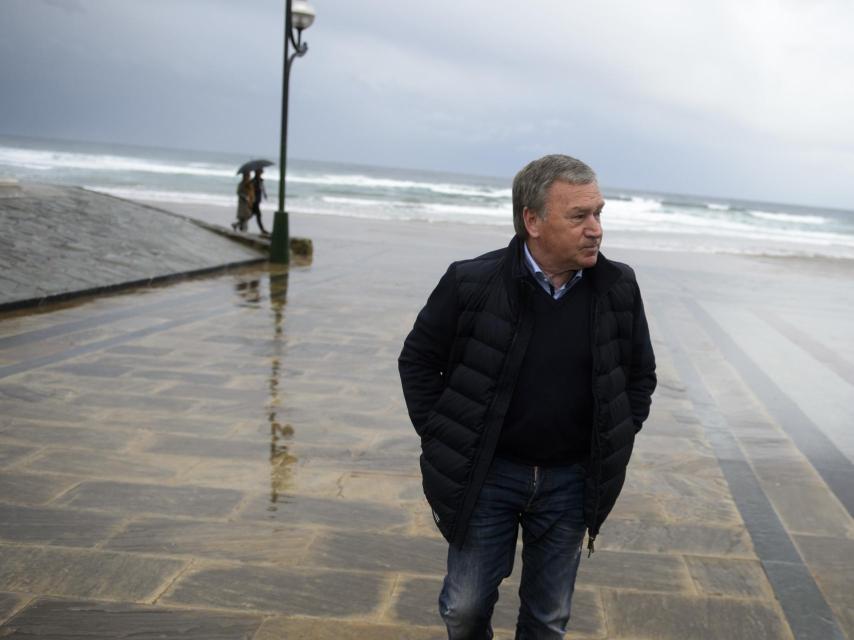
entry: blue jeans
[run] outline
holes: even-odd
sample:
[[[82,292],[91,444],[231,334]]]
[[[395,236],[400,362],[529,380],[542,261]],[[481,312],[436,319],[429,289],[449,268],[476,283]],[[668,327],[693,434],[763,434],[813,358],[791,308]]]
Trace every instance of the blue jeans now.
[[[447,627],[449,640],[487,640],[493,637],[491,619],[500,583],[512,573],[519,524],[523,531],[522,572],[519,594],[521,602],[516,631],[516,640],[563,639],[570,616],[571,601],[586,528],[583,517],[585,471],[581,465],[557,467],[533,467],[496,458],[493,462],[474,509],[464,544],[460,547],[451,545],[448,552],[447,573],[439,600],[440,613]]]

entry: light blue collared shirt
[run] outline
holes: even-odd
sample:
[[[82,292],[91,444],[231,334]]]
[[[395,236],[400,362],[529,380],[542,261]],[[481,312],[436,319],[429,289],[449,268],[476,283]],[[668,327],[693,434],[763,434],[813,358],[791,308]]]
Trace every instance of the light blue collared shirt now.
[[[582,269],[577,270],[573,277],[571,278],[559,288],[555,289],[549,279],[534,259],[527,246],[527,243],[523,243],[524,249],[524,253],[526,265],[538,283],[553,299],[557,300],[564,296],[571,288],[581,280],[583,273]]]

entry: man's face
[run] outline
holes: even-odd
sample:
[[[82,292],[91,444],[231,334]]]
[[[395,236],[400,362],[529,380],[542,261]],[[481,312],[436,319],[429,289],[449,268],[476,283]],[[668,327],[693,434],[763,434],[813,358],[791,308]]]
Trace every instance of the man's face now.
[[[602,236],[600,217],[604,202],[597,184],[575,185],[556,180],[546,192],[546,217],[542,219],[529,209],[525,208],[524,217],[530,240],[532,250],[543,268],[548,271],[575,270],[592,267],[596,264]]]

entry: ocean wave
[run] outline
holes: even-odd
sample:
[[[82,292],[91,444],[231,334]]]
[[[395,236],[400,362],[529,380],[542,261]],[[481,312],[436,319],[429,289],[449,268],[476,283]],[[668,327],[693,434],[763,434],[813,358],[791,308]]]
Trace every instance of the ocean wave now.
[[[684,238],[674,237],[670,240],[665,237],[644,237],[640,243],[638,236],[612,235],[602,244],[606,253],[612,249],[646,250],[698,254],[722,254],[759,257],[833,258],[844,259],[854,259],[854,249],[836,246],[818,249],[812,246],[805,247],[793,245],[746,244],[742,243],[715,241],[709,238],[699,239],[687,244]]]
[[[353,198],[337,196],[321,196],[320,200],[325,203],[337,205],[342,205],[362,207],[402,207],[408,203],[401,202],[392,202],[385,200],[381,200],[365,198]]]
[[[746,212],[752,216],[758,218],[777,222],[813,225],[825,225],[828,221],[826,218],[814,215],[800,215],[784,213],[774,213],[761,211],[749,210]]]
[[[365,198],[330,196],[324,196],[319,199],[326,204],[378,209],[386,208],[398,215],[405,216],[415,216],[411,219],[426,219],[434,218],[446,220],[456,219],[464,221],[469,217],[483,218],[498,218],[504,221],[512,222],[512,209],[509,205],[505,207],[493,207],[458,204],[424,203],[416,203],[404,201],[394,201]]]
[[[292,212],[298,214],[340,216],[371,220],[403,221],[429,223],[445,223],[486,226],[500,226],[505,227],[512,226],[512,220],[495,217],[489,218],[483,218],[451,216],[444,216],[426,212],[416,208],[411,208],[407,211],[399,210],[395,211],[376,207],[368,209],[342,209],[319,206],[315,203],[299,203],[288,207]]]
[[[423,205],[423,209],[433,213],[452,216],[456,215],[463,216],[470,215],[474,216],[497,217],[512,222],[512,206],[483,207],[462,205],[451,205],[445,204],[433,203]]]
[[[104,172],[135,172],[161,174],[184,175],[201,177],[205,176],[218,178],[234,176],[234,170],[220,165],[197,163],[176,164],[125,156],[91,154],[57,151],[48,151],[9,147],[0,147],[0,164],[40,171],[49,171],[57,169],[71,169]]]
[[[370,189],[421,190],[443,195],[501,199],[509,199],[511,195],[511,189],[483,187],[474,185],[467,185],[447,183],[437,183],[374,177],[357,174],[326,174],[316,175],[296,173],[288,176],[288,182],[327,186],[343,186]]]

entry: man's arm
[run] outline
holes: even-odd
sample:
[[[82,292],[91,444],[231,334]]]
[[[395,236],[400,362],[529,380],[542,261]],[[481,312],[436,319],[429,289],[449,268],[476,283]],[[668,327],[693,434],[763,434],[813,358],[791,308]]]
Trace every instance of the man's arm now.
[[[412,423],[418,433],[422,436],[422,428],[445,386],[446,369],[454,339],[458,317],[455,266],[452,264],[429,297],[427,303],[418,315],[413,328],[405,340],[398,362],[404,396]]]
[[[639,288],[637,288],[633,313],[634,319],[632,353],[632,357],[627,388],[634,423],[636,432],[640,430],[650,411],[651,397],[657,385],[657,380],[655,372],[656,365],[648,325]]]

